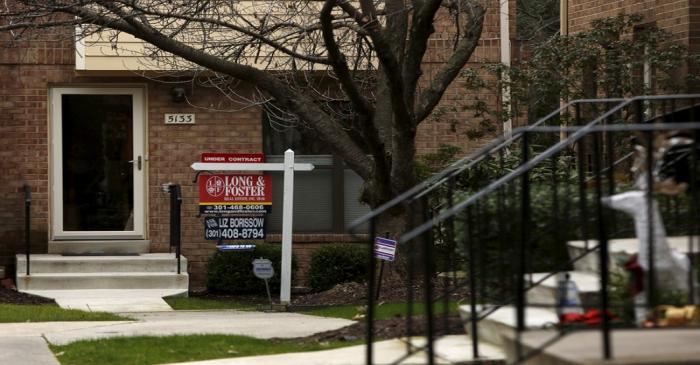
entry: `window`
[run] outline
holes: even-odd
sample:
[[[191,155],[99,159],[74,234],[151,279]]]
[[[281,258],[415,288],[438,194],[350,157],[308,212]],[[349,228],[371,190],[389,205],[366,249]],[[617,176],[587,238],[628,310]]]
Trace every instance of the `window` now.
[[[288,124],[280,122],[267,111],[263,114],[264,150],[268,162],[282,162],[284,151],[291,148],[295,153],[296,162],[311,163],[316,166],[312,172],[295,172],[294,193],[294,211],[293,228],[295,233],[345,233],[351,222],[370,211],[367,206],[358,201],[363,181],[355,172],[345,166],[341,158],[330,153],[310,131],[292,122]],[[268,215],[267,230],[272,233],[281,233],[282,221],[283,177],[281,173],[273,173],[273,211]]]

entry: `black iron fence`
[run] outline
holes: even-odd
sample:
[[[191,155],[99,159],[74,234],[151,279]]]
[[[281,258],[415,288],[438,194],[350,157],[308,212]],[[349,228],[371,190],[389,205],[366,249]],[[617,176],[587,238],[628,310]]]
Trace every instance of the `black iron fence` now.
[[[642,307],[652,314],[646,326],[659,326],[654,310],[658,304],[695,303],[697,298],[697,260],[700,213],[698,209],[698,128],[696,116],[700,95],[638,97],[624,100],[583,100],[570,103],[530,126],[516,129],[509,138],[500,138],[360,219],[356,224],[369,224],[371,237],[387,229],[386,222],[394,222],[403,214],[406,225],[400,228],[398,271],[402,271],[407,291],[406,336],[424,336],[424,345],[408,344],[406,355],[425,350],[430,365],[435,362],[434,341],[447,332],[448,321],[453,321],[454,302],[469,304],[465,321],[471,332],[473,357],[480,357],[479,322],[498,310],[510,305],[515,313],[515,363],[526,360],[543,349],[527,349],[521,345],[526,329],[526,307],[540,307],[563,310],[560,303],[528,303],[528,293],[559,273],[573,270],[578,262],[594,258],[600,289],[596,296],[578,306],[600,309],[599,327],[603,335],[603,359],[614,355],[609,336],[612,326],[640,327],[634,317],[635,308]],[[689,268],[685,273],[686,289],[681,296],[660,287],[659,274],[668,275],[668,264],[659,270],[660,254],[658,242],[665,237],[662,230],[675,239],[685,241]],[[637,263],[644,269],[643,297],[628,295],[620,263],[610,261],[610,239],[637,237],[644,245]],[[373,258],[370,263],[367,320],[367,363],[372,364],[375,319],[374,281],[376,266]],[[608,208],[611,196],[638,190],[636,207],[624,213]],[[548,345],[576,329],[576,325],[559,322]],[[574,240],[580,242],[581,249],[574,252],[569,247]]]

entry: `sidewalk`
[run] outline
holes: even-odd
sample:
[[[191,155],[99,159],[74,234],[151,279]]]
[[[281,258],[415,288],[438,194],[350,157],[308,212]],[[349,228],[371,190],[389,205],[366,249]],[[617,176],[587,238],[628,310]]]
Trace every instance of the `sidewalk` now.
[[[167,365],[364,365],[366,357],[366,345],[348,347],[323,351],[294,353],[212,360],[171,364]],[[467,335],[454,335],[443,337],[435,343],[436,364],[463,364],[470,363],[473,359],[471,351],[471,341]],[[426,353],[421,351],[397,363],[406,353],[407,344],[404,340],[394,339],[375,343],[373,360],[375,365],[391,364],[412,365],[427,364]],[[504,356],[500,349],[481,343],[480,348],[481,359],[493,361],[493,363],[503,362]],[[412,343],[417,346],[423,345],[426,341],[416,338]]]
[[[344,319],[318,317],[294,313],[274,313],[231,311],[181,311],[146,313],[128,313],[135,321],[103,322],[62,322],[10,323],[0,324],[0,364],[25,365],[58,365],[59,363],[48,348],[48,343],[60,345],[82,340],[130,336],[160,336],[198,334],[219,334],[242,335],[260,338],[288,338],[308,336],[320,332],[337,329],[355,323]]]

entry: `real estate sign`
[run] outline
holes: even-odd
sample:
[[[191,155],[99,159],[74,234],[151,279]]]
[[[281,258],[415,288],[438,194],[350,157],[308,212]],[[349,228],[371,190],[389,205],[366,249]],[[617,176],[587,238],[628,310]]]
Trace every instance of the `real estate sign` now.
[[[245,213],[254,212],[263,213],[267,210],[265,206],[271,206],[272,202],[272,184],[270,175],[245,175],[223,174],[214,174],[200,177],[199,182],[199,199],[200,213],[208,214],[225,213]]]

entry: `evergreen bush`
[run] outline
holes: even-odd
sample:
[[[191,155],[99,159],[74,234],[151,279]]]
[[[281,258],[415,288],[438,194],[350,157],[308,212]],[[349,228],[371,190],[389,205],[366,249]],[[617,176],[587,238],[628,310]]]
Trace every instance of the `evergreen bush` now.
[[[306,279],[306,284],[315,291],[320,291],[329,289],[338,284],[348,282],[364,282],[368,268],[367,250],[365,245],[357,244],[329,244],[322,247],[313,252]]]

